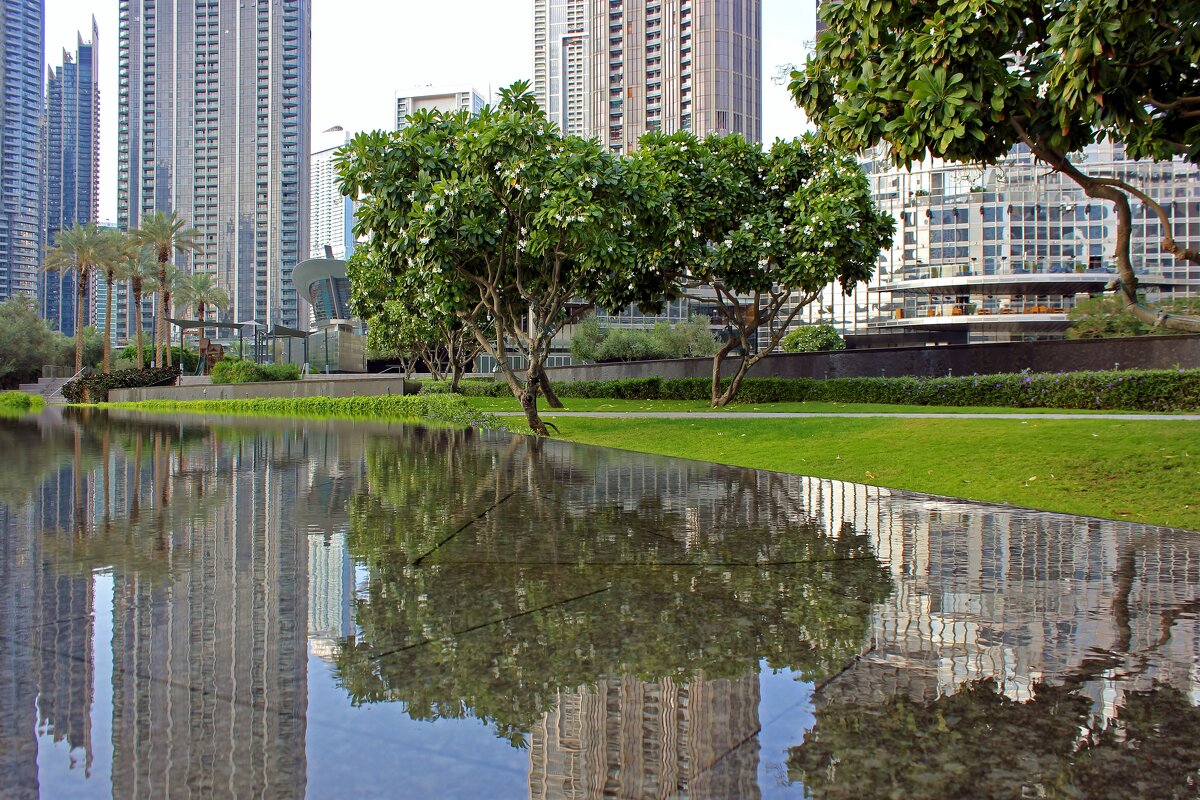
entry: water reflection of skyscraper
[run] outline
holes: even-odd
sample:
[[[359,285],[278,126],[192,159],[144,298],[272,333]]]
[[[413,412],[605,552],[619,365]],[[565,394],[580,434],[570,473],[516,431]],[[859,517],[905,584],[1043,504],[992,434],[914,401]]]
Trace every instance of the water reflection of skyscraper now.
[[[295,442],[239,440],[214,446],[203,458],[216,458],[219,473],[230,477],[227,498],[168,531],[163,547],[187,562],[168,582],[118,571],[114,604],[113,791],[119,797],[187,797],[214,793],[241,796],[303,797],[306,780],[305,735],[307,698],[305,644],[307,550],[295,531],[289,511],[296,497],[298,473],[284,464]]]
[[[706,680],[699,675],[683,683],[668,679],[646,682],[630,677],[600,681],[596,686],[559,691],[556,706],[530,734],[530,800],[589,800],[602,797],[633,797],[651,800],[685,797],[695,800],[754,799],[760,796],[758,780],[759,681],[756,673],[735,679]]]
[[[1101,681],[1087,686],[1100,714],[1114,714],[1122,692],[1162,680],[1200,699],[1200,632],[1195,624],[1195,607],[1200,597],[1200,541],[1193,535],[1104,520],[1057,517],[1001,507],[982,508],[829,481],[810,481],[809,504],[826,514],[826,526],[841,518],[870,531],[875,549],[893,576],[896,591],[874,611],[863,656],[821,694],[827,700],[883,701],[900,693],[919,700],[950,693],[967,681],[994,678],[1000,691],[1015,700],[1028,700],[1037,681],[1060,682],[1098,652],[1114,650],[1138,655],[1139,667],[1123,675],[1119,686]]]

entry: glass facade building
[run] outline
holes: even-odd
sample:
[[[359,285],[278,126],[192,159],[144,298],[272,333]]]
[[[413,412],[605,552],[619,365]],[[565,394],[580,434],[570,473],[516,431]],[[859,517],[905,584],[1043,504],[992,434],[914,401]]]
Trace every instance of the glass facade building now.
[[[98,29],[93,17],[90,42],[86,42],[79,36],[76,55],[64,51],[62,65],[50,71],[47,81],[46,100],[46,180],[47,246],[54,246],[59,232],[70,227],[96,221],[98,212],[99,172],[99,144]],[[75,273],[42,273],[41,313],[54,329],[68,335],[74,335],[76,320]],[[94,324],[99,318],[92,309],[84,309],[80,325]]]
[[[204,252],[179,260],[185,271],[209,272],[230,295],[233,305],[221,320],[296,327],[305,317],[290,279],[291,270],[308,253],[310,188],[311,1],[307,0],[246,0],[240,3],[169,0],[120,0],[118,175],[118,225],[134,229],[145,215],[158,211],[174,211],[199,231]],[[117,298],[126,325],[131,318],[123,294]]]
[[[1068,312],[1081,300],[1106,291],[1115,279],[1116,218],[1111,204],[1087,197],[1076,183],[1036,161],[1022,144],[995,166],[951,164],[931,159],[907,169],[894,167],[882,151],[867,153],[862,161],[877,204],[897,221],[893,244],[881,254],[873,280],[847,297],[835,291],[803,312],[804,322],[831,321],[851,335],[899,335],[895,343],[956,343],[1060,338],[1069,326]],[[1088,175],[1119,178],[1143,189],[1168,211],[1177,241],[1195,241],[1200,235],[1200,168],[1182,161],[1152,162],[1129,159],[1119,143],[1108,142],[1089,146],[1077,162]],[[1131,254],[1141,291],[1150,303],[1200,294],[1200,269],[1161,251],[1161,230],[1157,218],[1141,204],[1135,202]],[[888,345],[889,339],[872,339],[873,343]]]
[[[0,158],[0,301],[15,295],[25,295],[36,300],[39,288],[39,272],[44,241],[44,201],[41,159],[44,103],[45,0],[5,0],[0,6]]]

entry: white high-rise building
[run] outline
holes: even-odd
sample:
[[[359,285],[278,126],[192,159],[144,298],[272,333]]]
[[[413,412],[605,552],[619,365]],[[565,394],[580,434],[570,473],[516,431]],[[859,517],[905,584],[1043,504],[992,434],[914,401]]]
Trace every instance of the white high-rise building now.
[[[438,110],[447,112],[460,111],[467,111],[473,114],[477,113],[487,104],[478,91],[467,85],[437,87],[433,86],[416,87],[403,94],[397,93],[394,108],[395,130],[402,130],[407,124],[408,116],[420,110]]]
[[[339,148],[349,140],[342,126],[335,126],[314,137],[314,151],[310,160],[310,237],[309,258],[323,258],[327,256],[326,247],[331,248],[333,258],[346,261],[353,252],[355,245],[353,230],[354,216],[354,203],[340,193],[334,163],[334,158]]]

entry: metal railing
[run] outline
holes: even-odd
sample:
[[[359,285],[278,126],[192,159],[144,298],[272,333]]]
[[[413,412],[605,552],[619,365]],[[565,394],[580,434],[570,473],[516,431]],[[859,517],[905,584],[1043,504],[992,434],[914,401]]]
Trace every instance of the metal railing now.
[[[83,367],[73,375],[62,383],[52,392],[45,396],[47,400],[54,398],[56,396],[62,396],[62,390],[66,384],[78,378],[90,369],[89,367]]]

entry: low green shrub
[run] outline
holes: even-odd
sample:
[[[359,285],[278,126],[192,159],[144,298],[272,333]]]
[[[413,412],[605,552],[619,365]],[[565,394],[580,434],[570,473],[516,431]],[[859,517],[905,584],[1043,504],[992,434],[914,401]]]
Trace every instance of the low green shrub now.
[[[291,363],[275,363],[263,366],[263,372],[265,380],[272,381],[291,381],[300,379],[300,369],[298,365]]]
[[[17,391],[0,391],[0,412],[15,412],[20,413],[38,411],[43,407],[45,402],[43,397],[39,395],[32,395]]]
[[[338,398],[318,397],[202,400],[192,401],[152,400],[135,403],[112,404],[114,407],[165,413],[185,412],[296,417],[337,417],[406,420],[428,420],[483,429],[529,433],[520,423],[492,416],[471,407],[463,397],[449,394],[396,395]]]
[[[1062,373],[1022,373],[985,376],[809,379],[749,378],[743,382],[736,399],[738,403],[821,402],[919,405],[1165,411],[1200,409],[1200,369],[1180,370],[1111,371]],[[709,400],[711,385],[708,378],[663,379],[657,378],[636,378],[619,380],[565,382],[553,384],[557,395],[566,398],[603,398],[649,400]]]
[[[177,366],[169,368],[148,368],[140,370],[134,369],[84,375],[65,384],[62,389],[62,395],[69,403],[98,403],[107,402],[109,392],[114,389],[139,388],[174,385],[181,373]]]
[[[846,346],[845,342],[834,326],[827,324],[811,324],[802,326],[792,330],[781,339],[780,348],[783,352],[798,353],[844,350]]]
[[[289,363],[283,363],[260,365],[251,361],[234,359],[224,359],[214,365],[211,372],[211,379],[214,384],[238,384],[256,382],[296,380],[300,379],[300,371],[297,365]]]
[[[501,380],[476,378],[474,379],[462,379],[459,386],[459,394],[470,397],[506,397],[513,396],[507,382]],[[428,382],[426,386],[437,385]],[[448,383],[445,390],[448,391]]]

